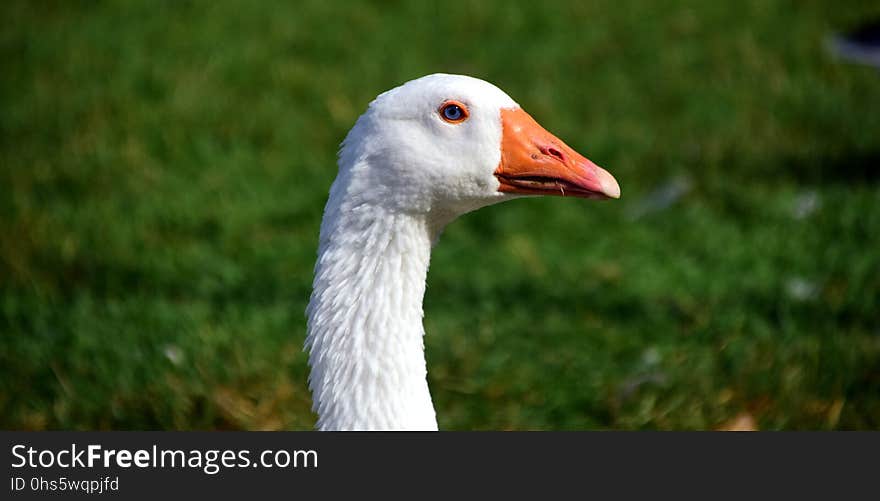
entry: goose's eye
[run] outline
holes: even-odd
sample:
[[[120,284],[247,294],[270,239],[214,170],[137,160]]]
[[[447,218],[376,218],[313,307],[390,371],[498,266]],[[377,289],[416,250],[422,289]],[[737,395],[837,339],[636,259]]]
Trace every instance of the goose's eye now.
[[[441,118],[450,123],[460,123],[464,121],[468,118],[468,114],[467,107],[462,103],[455,101],[447,101],[440,107],[439,112]]]

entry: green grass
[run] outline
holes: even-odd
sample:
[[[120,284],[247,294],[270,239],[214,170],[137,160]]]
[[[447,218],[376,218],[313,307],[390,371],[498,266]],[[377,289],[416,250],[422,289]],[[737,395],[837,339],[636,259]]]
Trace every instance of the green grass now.
[[[428,373],[442,429],[712,429],[745,412],[763,429],[877,429],[880,417],[880,75],[868,68],[835,63],[823,49],[823,36],[880,13],[875,1],[599,1],[546,4],[489,2],[160,2],[6,2],[0,40],[0,362],[0,429],[307,429],[313,425],[302,342],[319,224],[340,140],[373,96],[408,79],[439,71],[471,74],[497,83],[551,130],[618,177],[623,199],[606,203],[567,199],[521,199],[470,214],[449,226],[433,256],[426,300]],[[659,192],[677,186],[680,196],[669,205],[655,204]]]

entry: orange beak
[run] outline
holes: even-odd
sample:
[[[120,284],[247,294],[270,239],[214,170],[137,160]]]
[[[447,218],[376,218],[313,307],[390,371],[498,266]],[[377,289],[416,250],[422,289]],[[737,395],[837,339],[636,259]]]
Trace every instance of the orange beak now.
[[[571,196],[601,200],[620,197],[620,187],[611,174],[578,153],[542,127],[521,108],[501,110],[502,129],[501,160],[494,174],[501,184],[499,191],[518,194]]]

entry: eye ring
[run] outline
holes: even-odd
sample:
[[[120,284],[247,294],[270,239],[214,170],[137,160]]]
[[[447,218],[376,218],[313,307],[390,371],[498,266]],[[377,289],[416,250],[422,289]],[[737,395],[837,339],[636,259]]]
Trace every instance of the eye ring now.
[[[467,106],[458,101],[452,100],[448,100],[443,103],[438,110],[440,117],[445,121],[449,123],[456,124],[463,122],[469,118],[469,114]]]

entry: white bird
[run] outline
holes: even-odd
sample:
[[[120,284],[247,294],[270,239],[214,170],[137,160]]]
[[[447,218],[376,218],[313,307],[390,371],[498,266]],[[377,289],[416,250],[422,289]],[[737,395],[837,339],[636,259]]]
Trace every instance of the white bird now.
[[[340,148],[338,176],[331,187],[322,222],[312,295],[307,309],[310,386],[319,430],[437,430],[437,421],[428,385],[423,338],[423,300],[431,249],[444,227],[458,216],[491,204],[527,195],[558,195],[597,199],[619,198],[619,184],[608,172],[586,159],[538,124],[504,92],[487,82],[469,76],[434,74],[410,81],[378,96],[351,129]]]

